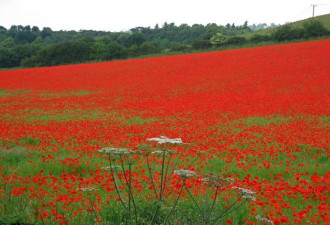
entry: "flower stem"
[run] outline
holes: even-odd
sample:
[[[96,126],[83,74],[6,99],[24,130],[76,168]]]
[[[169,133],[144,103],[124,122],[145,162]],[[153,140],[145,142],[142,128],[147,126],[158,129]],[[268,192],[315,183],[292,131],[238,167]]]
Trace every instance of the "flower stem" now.
[[[169,218],[173,212],[179,200],[184,186],[184,181],[185,181],[183,178],[183,185],[182,185],[178,196],[171,210],[166,219],[164,223],[166,225],[167,222]]]
[[[118,188],[118,186],[115,178],[114,173],[112,166],[110,154],[109,155],[109,161],[111,172],[112,178],[114,182],[116,192],[117,192],[118,197],[119,197],[122,204],[126,211],[127,209],[127,208],[123,199]]]

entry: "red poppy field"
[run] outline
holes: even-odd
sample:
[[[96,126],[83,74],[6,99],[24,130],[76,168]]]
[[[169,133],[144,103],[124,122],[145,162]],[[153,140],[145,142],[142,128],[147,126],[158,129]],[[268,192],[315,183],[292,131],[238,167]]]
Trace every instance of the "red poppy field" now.
[[[137,146],[147,143],[146,139],[164,136],[171,138],[182,138],[183,142],[191,144],[184,147],[173,146],[178,151],[186,151],[181,157],[182,165],[186,159],[194,156],[200,151],[207,152],[189,168],[197,173],[212,173],[235,179],[235,185],[256,192],[256,199],[224,219],[223,224],[263,224],[254,218],[258,215],[279,224],[330,224],[329,211],[330,173],[329,169],[330,79],[330,39],[307,42],[214,52],[86,64],[5,71],[0,72],[0,222],[13,215],[21,221],[34,224],[84,224],[84,218],[90,215],[94,224],[113,224],[106,219],[106,210],[118,203],[111,176],[102,169],[108,161],[97,151],[105,147],[122,147],[136,150]],[[143,193],[142,180],[146,179],[145,165],[138,163],[133,165],[138,172],[133,174],[133,188]],[[199,176],[188,180],[196,197],[203,191]],[[231,199],[224,195],[220,200],[225,203]],[[81,191],[82,188],[93,188],[98,191]]]

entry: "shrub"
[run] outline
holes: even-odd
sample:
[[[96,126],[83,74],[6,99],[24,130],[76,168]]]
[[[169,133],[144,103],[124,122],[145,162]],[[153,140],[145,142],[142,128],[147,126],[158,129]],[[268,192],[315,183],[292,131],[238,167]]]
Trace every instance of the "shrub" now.
[[[209,40],[194,40],[192,43],[192,48],[195,49],[200,49],[211,48],[212,46],[212,45]]]
[[[303,25],[303,29],[304,37],[308,38],[311,37],[317,37],[327,35],[329,32],[320,21],[314,20],[310,20],[312,21],[305,22]]]

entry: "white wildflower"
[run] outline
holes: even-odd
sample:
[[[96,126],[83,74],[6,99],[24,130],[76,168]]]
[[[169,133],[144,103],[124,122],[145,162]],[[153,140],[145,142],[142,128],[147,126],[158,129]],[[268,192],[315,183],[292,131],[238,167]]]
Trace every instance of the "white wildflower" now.
[[[99,190],[97,188],[91,187],[87,187],[83,188],[78,188],[75,190],[82,191],[90,191]]]
[[[225,178],[225,181],[230,184],[233,184],[235,180],[234,178]]]
[[[190,170],[185,170],[181,169],[179,170],[175,170],[174,173],[175,174],[181,177],[182,178],[187,178],[191,177],[195,175],[195,172]]]
[[[207,178],[201,178],[200,180],[205,184],[211,185],[215,187],[220,188],[221,186],[221,184],[215,180],[211,178],[205,177]]]
[[[257,200],[256,199],[254,196],[255,193],[256,195],[256,193],[250,190],[239,187],[232,187],[232,189],[236,189],[240,191],[242,195],[242,198],[249,199],[253,201]]]
[[[152,151],[151,154],[156,155],[161,155],[165,154],[165,155],[169,154],[172,155],[176,154],[176,151],[170,150],[155,150],[157,151]]]
[[[260,217],[260,215],[257,215],[255,218],[259,221],[265,223],[270,224],[268,225],[273,225],[273,221],[269,220],[265,218]]]
[[[183,143],[181,138],[178,138],[170,139],[164,136],[160,136],[160,138],[148,138],[145,140],[150,141],[154,141],[158,142],[158,144],[170,143],[175,144],[181,144]]]
[[[108,154],[113,154],[126,155],[132,153],[132,150],[125,148],[115,148],[108,147],[104,148],[100,150],[98,150],[98,152]]]

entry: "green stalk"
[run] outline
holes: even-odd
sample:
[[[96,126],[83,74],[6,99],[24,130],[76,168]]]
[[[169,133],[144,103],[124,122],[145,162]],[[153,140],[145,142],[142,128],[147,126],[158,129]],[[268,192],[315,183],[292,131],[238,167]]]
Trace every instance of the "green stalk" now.
[[[219,188],[217,186],[216,190],[215,197],[214,197],[212,205],[210,210],[209,213],[208,217],[206,222],[208,222],[210,219],[212,212],[214,208],[215,203],[217,198]]]
[[[196,206],[201,214],[202,216],[203,213],[199,206],[190,192],[188,188],[184,182],[184,184],[186,189],[189,196],[193,201]]]
[[[164,223],[166,225],[166,224],[168,220],[175,208],[178,202],[182,192],[184,185],[184,178],[183,181],[183,185],[182,185],[178,196],[171,210],[166,219]]]
[[[156,198],[157,200],[157,193],[156,188],[153,177],[152,172],[150,169],[149,157],[147,156],[146,155],[147,166],[148,168],[147,169],[149,173],[149,176],[151,180],[154,192]]]
[[[237,201],[238,203],[240,198],[238,198],[229,208],[222,213],[215,219],[213,223],[214,223],[218,220],[224,217],[224,216],[228,215],[233,212],[239,208],[244,204],[246,203],[243,200],[242,203],[237,206],[236,208],[232,209],[235,204],[236,206]],[[230,211],[228,210],[233,209]]]
[[[171,156],[170,156],[166,166],[165,173],[165,179],[163,188],[162,192],[164,193],[167,182],[167,178],[169,167],[170,162],[171,160]]]
[[[111,172],[112,178],[114,182],[116,192],[117,192],[118,197],[119,197],[121,202],[127,212],[127,208],[123,199],[118,188],[118,186],[115,178],[114,173],[112,166],[110,154],[109,155],[109,161]]]
[[[131,186],[132,177],[131,174],[132,176],[131,172],[131,170],[132,172],[131,167],[133,165],[129,164],[129,187],[130,197],[132,200],[133,205],[134,207],[135,219],[136,225],[137,223],[137,206],[136,206],[132,191]]]
[[[207,211],[208,201],[208,193],[206,190],[205,198],[203,206],[204,205],[203,209],[204,207],[203,219],[205,223],[206,224],[207,224],[206,220],[207,222],[206,216],[207,212],[205,211]]]
[[[164,171],[165,163],[165,152],[166,154],[165,149],[164,147],[163,152],[162,162],[161,177],[161,184],[160,191],[159,200],[162,200],[163,188]]]

